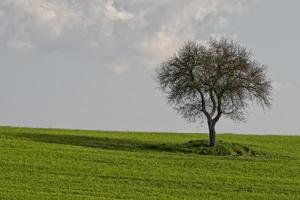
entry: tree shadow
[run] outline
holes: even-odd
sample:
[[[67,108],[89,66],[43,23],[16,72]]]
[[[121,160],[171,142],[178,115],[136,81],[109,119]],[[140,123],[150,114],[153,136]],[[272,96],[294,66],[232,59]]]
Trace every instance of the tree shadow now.
[[[85,147],[98,148],[116,150],[121,150],[134,151],[138,150],[153,151],[170,151],[168,152],[183,151],[178,149],[178,144],[156,143],[149,143],[135,140],[125,139],[114,138],[102,137],[84,136],[74,135],[62,135],[50,134],[34,133],[34,134],[22,132],[8,134],[16,138],[31,140],[38,142],[49,143],[69,145],[80,146]]]
[[[256,156],[257,152],[247,146],[235,143],[230,143],[220,142],[214,147],[209,147],[207,140],[193,140],[183,143],[152,143],[134,140],[126,139],[103,137],[99,137],[76,135],[61,135],[51,134],[33,133],[20,132],[8,134],[16,138],[17,138],[39,142],[48,143],[78,146],[96,148],[115,150],[138,151],[148,151],[169,152],[173,152],[190,153],[204,155],[229,156],[240,156],[244,155],[249,156]]]

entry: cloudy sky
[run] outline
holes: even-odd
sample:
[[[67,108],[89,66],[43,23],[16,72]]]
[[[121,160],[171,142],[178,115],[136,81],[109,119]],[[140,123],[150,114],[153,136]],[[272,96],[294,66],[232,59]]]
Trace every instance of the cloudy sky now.
[[[299,11],[300,1],[295,0],[137,0],[0,0],[0,125],[6,125],[114,130],[174,131],[195,132],[207,132],[205,125],[187,123],[169,107],[154,81],[154,70],[163,61],[175,52],[187,40],[205,41],[212,36],[224,36],[235,40],[251,49],[258,61],[269,66],[269,74],[274,83],[273,104],[271,110],[263,110],[255,106],[250,107],[247,122],[238,124],[223,119],[217,126],[217,132],[292,134],[300,134],[299,116],[300,108],[299,52],[300,40]]]

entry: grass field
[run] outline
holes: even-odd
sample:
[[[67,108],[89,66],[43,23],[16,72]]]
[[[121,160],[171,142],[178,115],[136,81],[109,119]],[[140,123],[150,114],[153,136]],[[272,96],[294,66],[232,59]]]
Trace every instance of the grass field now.
[[[48,199],[147,199],[167,200],[176,199],[180,200],[191,199],[300,199],[300,137],[294,136],[271,136],[237,135],[226,134],[217,136],[219,140],[243,144],[260,151],[266,152],[266,156],[251,157],[247,156],[238,157],[230,156],[206,156],[193,153],[173,152],[158,148],[148,148],[160,144],[180,144],[190,140],[207,139],[207,134],[141,133],[86,131],[0,127],[0,199],[37,199],[41,200]]]

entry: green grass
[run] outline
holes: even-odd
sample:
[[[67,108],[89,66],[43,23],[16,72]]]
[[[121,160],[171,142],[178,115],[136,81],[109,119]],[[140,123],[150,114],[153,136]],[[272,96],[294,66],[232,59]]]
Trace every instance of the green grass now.
[[[222,140],[221,144],[227,148],[248,148],[255,152],[264,152],[260,154],[240,156],[222,156],[204,155],[196,149],[207,139],[207,134],[143,133],[114,132],[86,131],[0,127],[0,199],[88,199],[155,199],[159,200],[186,199],[300,199],[300,137],[294,136],[274,136],[234,135],[230,134],[218,135],[218,140]]]

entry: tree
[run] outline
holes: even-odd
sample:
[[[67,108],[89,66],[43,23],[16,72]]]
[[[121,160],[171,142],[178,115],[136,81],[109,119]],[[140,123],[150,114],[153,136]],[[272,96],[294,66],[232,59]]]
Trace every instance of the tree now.
[[[223,115],[224,116],[236,121],[244,121],[247,108],[250,102],[254,101],[263,107],[269,107],[270,105],[272,87],[271,83],[266,74],[266,66],[257,62],[253,57],[251,52],[244,47],[233,41],[223,38],[218,40],[212,38],[206,43],[200,43],[189,41],[175,54],[166,61],[162,63],[160,68],[157,71],[157,83],[165,94],[169,104],[174,107],[176,111],[189,121],[194,122],[197,120],[207,120],[209,131],[209,146],[215,146],[216,142],[216,136],[215,125]]]

